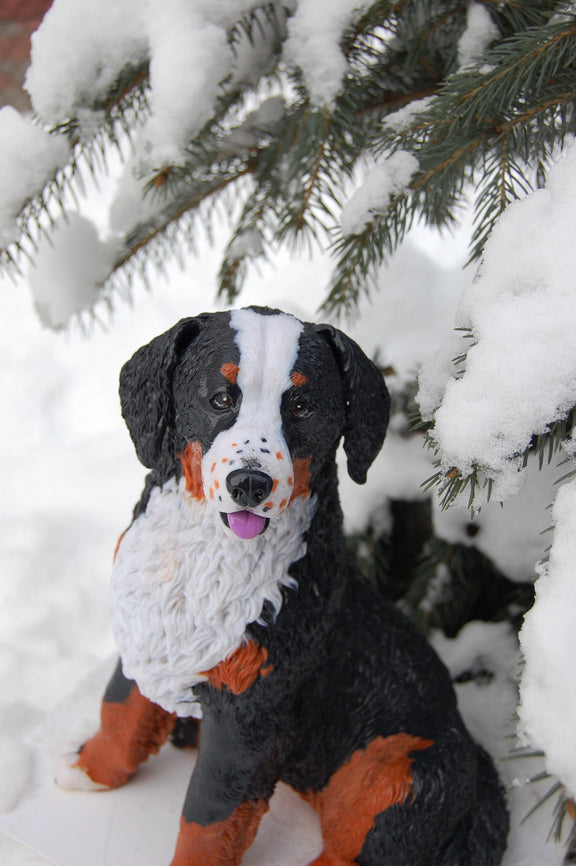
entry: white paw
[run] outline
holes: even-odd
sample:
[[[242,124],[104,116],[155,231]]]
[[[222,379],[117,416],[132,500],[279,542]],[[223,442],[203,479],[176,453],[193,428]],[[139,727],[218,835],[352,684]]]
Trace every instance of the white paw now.
[[[63,753],[56,759],[54,769],[55,781],[58,786],[67,790],[75,790],[92,791],[109,790],[109,786],[93,781],[83,769],[77,766],[79,751]]]

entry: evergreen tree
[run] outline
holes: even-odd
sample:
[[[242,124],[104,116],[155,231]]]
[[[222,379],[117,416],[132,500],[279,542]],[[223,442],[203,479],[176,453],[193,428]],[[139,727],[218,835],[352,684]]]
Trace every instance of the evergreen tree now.
[[[9,271],[34,250],[39,238],[67,205],[65,194],[86,165],[97,174],[110,143],[124,149],[127,137],[134,142],[133,162],[144,204],[106,251],[95,292],[85,294],[86,306],[129,292],[131,283],[193,243],[198,223],[211,224],[223,205],[231,215],[230,236],[219,271],[218,295],[233,304],[254,262],[285,245],[311,243],[330,250],[335,265],[322,310],[326,314],[353,313],[361,297],[377,287],[378,266],[392,254],[418,220],[439,229],[455,227],[463,208],[474,208],[469,260],[480,263],[497,222],[511,204],[546,186],[550,167],[576,131],[576,11],[572,3],[555,0],[401,0],[231,2],[210,13],[210,4],[194,4],[193,15],[176,2],[127,32],[103,26],[92,33],[95,55],[108,58],[102,69],[89,56],[45,62],[60,27],[65,39],[76,24],[62,2],[56,1],[33,45],[33,64],[28,83],[37,117],[23,135],[38,135],[26,159],[11,157],[14,170],[0,231],[2,264]],[[517,625],[534,598],[531,585],[510,583],[473,545],[450,544],[435,537],[428,506],[394,502],[391,528],[384,532],[373,527],[349,542],[383,592],[404,604],[423,629],[440,628],[452,636],[471,618],[509,619]],[[464,492],[472,508],[481,506],[498,486],[500,473],[480,451],[453,464],[436,422],[444,397],[419,410],[412,391],[396,397],[438,454],[438,469],[428,482],[447,506]],[[572,387],[520,444],[512,444],[501,460],[506,469],[519,474],[534,454],[543,464],[572,442],[576,388]],[[203,85],[191,84],[187,100],[175,96],[179,66],[175,61],[167,86],[161,64],[171,40],[152,39],[146,28],[162,30],[166,20],[182,39],[198,32],[209,47],[202,53],[202,40],[189,49],[208,64]],[[449,376],[455,381],[466,380],[469,349],[483,342],[472,321],[464,324]],[[559,786],[558,825],[574,814],[572,791]],[[441,567],[449,573],[442,594],[430,591]],[[70,87],[57,99],[59,74]],[[175,121],[164,87],[177,103]],[[109,3],[93,3],[107,19]],[[28,168],[34,158],[41,168],[34,174]]]

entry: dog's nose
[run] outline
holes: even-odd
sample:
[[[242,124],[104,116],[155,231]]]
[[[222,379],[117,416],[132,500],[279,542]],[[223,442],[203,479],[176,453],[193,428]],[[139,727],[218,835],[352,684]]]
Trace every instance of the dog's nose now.
[[[227,489],[235,503],[243,508],[250,507],[256,507],[266,500],[272,490],[273,482],[271,477],[265,473],[258,470],[250,470],[240,469],[232,472],[227,476],[226,483]]]

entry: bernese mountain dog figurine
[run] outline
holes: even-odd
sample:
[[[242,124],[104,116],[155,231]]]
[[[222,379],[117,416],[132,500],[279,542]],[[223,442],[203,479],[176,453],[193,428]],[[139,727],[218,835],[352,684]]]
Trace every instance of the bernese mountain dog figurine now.
[[[499,866],[509,829],[504,794],[491,760],[468,733],[460,717],[449,675],[431,647],[396,607],[379,597],[351,561],[344,542],[334,454],[342,437],[350,477],[361,484],[384,439],[389,415],[389,397],[382,374],[350,338],[332,326],[309,324],[279,311],[255,307],[188,317],[138,351],[120,372],[122,410],[140,461],[151,470],[131,524],[119,542],[112,575],[112,619],[121,659],[102,701],[101,728],[71,759],[58,780],[66,787],[114,788],[125,783],[150,753],[157,752],[180,718],[201,719],[198,757],[185,799],[172,866],[238,866],[252,841],[279,779],[297,791],[319,813],[324,847],[312,866]]]

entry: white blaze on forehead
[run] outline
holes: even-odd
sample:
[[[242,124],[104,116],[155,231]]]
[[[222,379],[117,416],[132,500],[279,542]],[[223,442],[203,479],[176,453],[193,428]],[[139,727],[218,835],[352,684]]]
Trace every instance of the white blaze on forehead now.
[[[291,375],[296,363],[303,324],[293,317],[286,314],[263,315],[252,310],[232,311],[230,322],[240,354],[237,384],[241,392],[241,404],[235,423],[229,428],[219,433],[203,459],[203,481],[206,498],[222,512],[238,511],[239,506],[228,489],[227,481],[229,474],[239,469],[256,469],[270,476],[272,486],[269,494],[260,505],[252,506],[251,510],[274,519],[289,505],[294,491],[294,469],[282,427],[281,408],[282,394],[292,386]]]
[[[231,312],[231,326],[236,332],[235,340],[240,350],[239,372],[237,382],[242,392],[242,401],[238,421],[240,425],[260,426],[268,420],[280,424],[281,394],[292,386],[290,375],[297,360],[299,339],[304,324],[288,314],[263,315],[252,310],[240,310]]]

